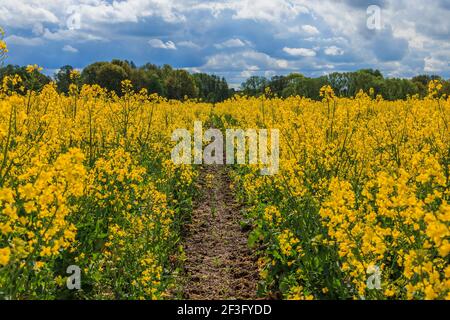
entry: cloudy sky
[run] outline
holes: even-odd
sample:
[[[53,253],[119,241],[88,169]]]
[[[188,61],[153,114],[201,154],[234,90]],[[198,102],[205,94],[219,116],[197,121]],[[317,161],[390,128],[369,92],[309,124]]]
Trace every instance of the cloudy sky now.
[[[239,85],[247,76],[285,74],[295,71],[312,77],[336,71],[349,71],[368,67],[380,69],[387,76],[409,77],[421,73],[434,73],[450,78],[450,0],[278,0],[80,0],[0,0],[0,24],[7,33],[6,41],[10,50],[7,62],[20,65],[36,63],[44,67],[48,75],[67,63],[79,69],[94,61],[105,61],[115,58],[132,60],[138,65],[150,62],[160,65],[165,63],[194,72],[207,72],[225,76],[232,85]],[[379,25],[377,13],[367,8],[374,4],[381,8]]]

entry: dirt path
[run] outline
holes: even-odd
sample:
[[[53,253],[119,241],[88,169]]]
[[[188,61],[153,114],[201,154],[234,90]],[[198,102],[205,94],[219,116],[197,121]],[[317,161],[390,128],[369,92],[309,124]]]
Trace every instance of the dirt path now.
[[[201,183],[202,197],[198,200],[193,213],[192,222],[187,228],[187,237],[184,245],[187,258],[186,265],[187,281],[184,292],[184,298],[198,300],[257,299],[256,292],[258,279],[256,259],[247,247],[247,233],[242,231],[240,225],[241,218],[239,205],[236,201],[229,187],[230,181],[223,166],[205,166],[201,174]]]

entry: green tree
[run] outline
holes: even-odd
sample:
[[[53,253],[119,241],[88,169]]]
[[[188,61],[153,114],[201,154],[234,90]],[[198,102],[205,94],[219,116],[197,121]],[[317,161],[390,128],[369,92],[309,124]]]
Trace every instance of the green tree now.
[[[263,94],[264,94],[265,90],[269,85],[269,81],[265,77],[257,76],[253,76],[249,78],[241,85],[242,92],[246,95],[251,96],[259,96]]]
[[[70,75],[72,73],[74,69],[73,67],[69,65],[64,65],[66,66],[62,66],[59,70],[54,76],[57,86],[58,91],[63,93],[67,93],[69,91],[69,87],[72,82]]]
[[[273,76],[270,81],[269,84],[270,89],[272,93],[277,95],[278,96],[282,96],[283,92],[283,90],[287,87],[289,80],[287,77],[283,76]]]
[[[434,80],[438,80],[442,81],[441,77],[437,75],[426,75],[422,74],[414,77],[411,80],[417,87],[420,97],[425,97],[428,93],[428,85],[430,81]]]
[[[199,91],[198,97],[205,101],[214,103],[225,100],[229,97],[229,90],[228,85],[225,79],[217,76],[203,73],[197,73],[192,76],[194,79],[197,87]]]
[[[121,91],[121,82],[129,78],[129,75],[120,63],[97,62],[88,66],[84,69],[82,73],[82,77],[83,83],[88,84],[97,84],[102,87],[108,90],[113,91],[120,95]]]
[[[131,76],[131,72],[132,74],[133,69],[135,69],[134,63],[125,60],[113,59],[111,62],[111,64],[119,66],[125,71],[129,79]]]
[[[165,84],[167,92],[167,97],[170,99],[176,99],[181,100],[186,97],[190,98],[194,98],[198,97],[198,89],[195,82],[193,78],[187,71],[183,70],[176,70],[171,72],[171,73],[165,80]]]
[[[26,91],[27,90],[31,90],[40,91],[44,86],[52,81],[51,78],[43,74],[37,70],[34,70],[30,75],[27,71],[25,66],[10,65],[0,68],[0,81],[2,81],[5,76],[12,76],[16,74],[20,76],[23,82],[22,83]]]
[[[317,100],[321,100],[320,93],[320,88],[328,83],[326,77],[312,78],[308,78],[298,73],[294,73],[287,76],[288,80],[288,84],[286,88],[282,91],[282,96],[285,97],[297,95]]]
[[[383,76],[379,70],[366,69],[362,69],[352,73],[348,74],[349,78],[349,82],[348,95],[351,96],[356,96],[360,90],[362,90],[367,93],[368,93],[371,88],[374,88],[375,94],[382,93],[381,91],[384,79]]]
[[[98,74],[100,67],[101,67],[108,64],[108,62],[96,62],[89,65],[84,68],[81,75],[82,81],[84,84],[88,84],[92,85],[94,84],[98,84]]]
[[[138,91],[142,89],[147,89],[148,93],[156,93],[161,96],[164,96],[165,92],[164,87],[160,78],[157,72],[152,70],[148,70],[143,68],[133,69],[131,73],[131,80],[134,88]]]
[[[418,89],[417,85],[413,82],[407,79],[389,78],[390,79],[385,79],[381,90],[381,95],[386,99],[390,100],[405,99],[409,95],[411,96],[418,93]]]
[[[115,64],[105,64],[99,68],[97,76],[97,82],[100,86],[105,88],[108,90],[113,91],[120,95],[121,92],[121,82],[127,79],[128,75],[124,69],[120,66]]]

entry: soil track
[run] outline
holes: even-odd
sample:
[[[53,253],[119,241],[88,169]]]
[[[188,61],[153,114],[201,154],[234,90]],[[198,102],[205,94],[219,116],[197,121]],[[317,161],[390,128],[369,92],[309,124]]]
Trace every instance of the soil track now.
[[[200,176],[202,195],[197,202],[192,215],[192,222],[187,227],[187,235],[184,245],[187,259],[185,263],[187,277],[184,292],[184,298],[194,300],[224,300],[233,299],[244,300],[257,298],[256,294],[258,278],[256,258],[248,248],[247,243],[247,233],[242,230],[240,226],[241,216],[240,207],[230,189],[230,181],[225,166],[204,166]]]

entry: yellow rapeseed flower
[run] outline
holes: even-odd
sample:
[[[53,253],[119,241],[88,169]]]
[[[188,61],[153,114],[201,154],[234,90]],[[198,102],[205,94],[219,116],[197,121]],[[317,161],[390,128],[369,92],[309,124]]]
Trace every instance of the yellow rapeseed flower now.
[[[10,259],[11,251],[9,247],[5,247],[7,248],[0,248],[0,266],[4,266],[7,265]]]

